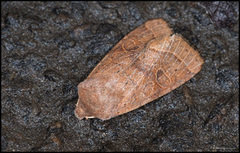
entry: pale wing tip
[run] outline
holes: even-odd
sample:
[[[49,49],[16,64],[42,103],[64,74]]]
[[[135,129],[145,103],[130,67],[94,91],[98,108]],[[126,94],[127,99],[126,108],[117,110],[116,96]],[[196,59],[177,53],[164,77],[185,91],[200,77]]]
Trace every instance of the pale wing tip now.
[[[76,106],[76,107],[74,111],[75,116],[80,120],[84,119],[84,118],[88,119],[91,118],[95,118],[95,116],[87,116],[83,115],[84,113],[82,109],[78,107],[77,108],[77,103]],[[78,99],[78,101],[79,101],[79,100]],[[81,116],[81,114],[82,114],[82,115]]]
[[[192,67],[191,69],[192,73],[197,73],[201,70],[203,63],[204,65],[204,60],[200,55],[200,53],[196,50],[198,49],[196,49],[192,46],[190,44],[183,36],[177,33],[175,35],[174,33],[171,37],[171,39],[182,41],[186,43],[191,49],[192,51],[196,56],[194,60],[194,61],[196,65],[197,66]]]
[[[77,107],[74,111],[75,116],[80,120],[81,120],[85,117],[79,116],[79,114]]]

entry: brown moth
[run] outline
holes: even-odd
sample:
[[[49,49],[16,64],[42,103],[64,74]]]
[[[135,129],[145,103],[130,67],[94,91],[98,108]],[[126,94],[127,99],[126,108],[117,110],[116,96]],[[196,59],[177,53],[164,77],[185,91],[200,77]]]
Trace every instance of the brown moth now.
[[[102,60],[84,81],[78,85],[78,90],[79,98],[76,105],[75,114],[78,119],[89,118],[98,118],[104,120],[123,114],[138,108],[168,93],[181,85],[190,79],[199,72],[203,63],[204,63],[198,52],[193,49],[181,35],[173,33],[166,22],[162,19],[156,19],[148,21],[125,36]]]

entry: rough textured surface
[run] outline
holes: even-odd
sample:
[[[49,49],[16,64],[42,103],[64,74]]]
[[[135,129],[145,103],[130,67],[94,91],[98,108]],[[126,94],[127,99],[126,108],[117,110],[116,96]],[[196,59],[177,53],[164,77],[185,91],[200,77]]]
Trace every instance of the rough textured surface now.
[[[202,3],[196,2],[1,2],[1,109],[1,151],[239,151],[239,50],[239,2],[223,2]],[[138,109],[131,112],[103,122],[99,119],[79,120],[74,116],[74,110],[77,99],[77,85],[87,77],[92,70],[116,43],[132,30],[148,20],[161,17],[168,22],[175,32],[184,36],[198,51],[205,61],[201,71],[192,79],[172,92]],[[217,9],[223,5],[227,7]]]

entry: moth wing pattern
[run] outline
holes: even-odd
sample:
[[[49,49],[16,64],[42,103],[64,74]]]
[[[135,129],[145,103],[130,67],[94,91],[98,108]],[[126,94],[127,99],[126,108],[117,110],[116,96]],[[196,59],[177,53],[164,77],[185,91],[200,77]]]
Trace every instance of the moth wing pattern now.
[[[188,43],[181,35],[174,34],[163,19],[154,19],[145,23],[128,34],[108,53],[84,81],[79,84],[78,89],[79,98],[75,111],[75,115],[80,119],[84,118],[96,117],[105,120],[128,112],[138,108],[168,93],[181,85],[193,77],[197,73],[199,72],[203,63],[203,60],[200,56]]]
[[[168,93],[181,85],[193,77],[197,73],[200,71],[203,61],[198,52],[195,51],[181,35],[176,34],[171,36],[166,36],[161,39],[157,39],[149,45],[146,52],[141,54],[144,56],[151,57],[143,54],[148,54],[156,54],[156,60],[150,59],[151,62],[147,62],[146,59],[141,59],[141,55],[139,58],[139,62],[137,62],[131,67],[139,67],[139,65],[143,65],[141,68],[142,72],[146,71],[138,85],[131,87],[134,89],[132,93],[130,93],[128,97],[125,97],[118,106],[118,114],[122,114],[128,112],[144,105],[149,102],[158,98]],[[132,78],[139,79],[132,74]],[[137,82],[137,80],[134,81]]]
[[[172,30],[168,27],[168,23],[162,19],[154,19],[148,21],[132,31],[121,40],[116,45],[101,61],[93,70],[88,77],[89,78],[97,76],[107,72],[116,73],[120,71],[125,67],[126,67],[131,64],[131,60],[132,62],[146,47],[149,41],[155,38],[159,38],[172,34]]]

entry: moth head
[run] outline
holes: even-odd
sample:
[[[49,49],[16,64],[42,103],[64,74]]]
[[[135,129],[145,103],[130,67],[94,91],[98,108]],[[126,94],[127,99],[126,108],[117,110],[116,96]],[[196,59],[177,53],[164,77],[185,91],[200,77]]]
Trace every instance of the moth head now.
[[[78,86],[78,92],[79,98],[74,112],[76,117],[81,120],[81,119],[86,118],[86,119],[91,118],[101,118],[104,111],[104,109],[99,100],[95,95],[96,93],[96,89],[94,88],[92,88],[92,84],[96,84],[96,82],[92,81],[87,81],[81,82]]]
[[[85,82],[85,81],[80,83],[78,86],[78,92],[79,98],[74,112],[76,117],[81,120],[84,118],[88,119],[89,118],[98,118],[102,120],[106,120],[111,118],[113,109],[111,109],[112,107],[113,106],[107,103],[104,103],[103,99],[102,101],[100,100],[105,98],[98,98],[100,97],[95,95],[98,93],[105,97],[103,93],[99,92],[102,90],[104,91],[103,89],[99,87],[100,85],[96,87],[92,86],[92,84],[97,84],[99,83],[93,80],[90,80]],[[109,92],[111,91],[109,88]],[[112,99],[113,101],[115,100],[113,99]]]
[[[76,105],[75,111],[74,112],[76,117],[81,120],[84,118],[88,119],[89,118],[95,118],[95,114],[94,116],[95,110],[91,108],[91,105],[94,105],[94,101],[91,95],[91,93],[92,92],[86,91],[87,89],[81,87],[83,86],[79,85],[78,87],[79,97],[78,101]],[[89,92],[90,94],[88,94]]]
[[[94,118],[96,117],[91,115],[87,112],[86,111],[82,106],[81,108],[81,106],[80,102],[81,104],[80,99],[78,99],[78,101],[76,105],[76,107],[74,113],[76,117],[80,120],[82,120],[84,118],[88,119],[89,118]]]

